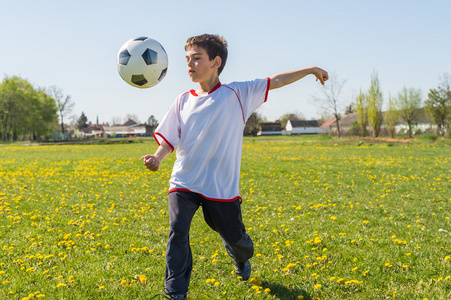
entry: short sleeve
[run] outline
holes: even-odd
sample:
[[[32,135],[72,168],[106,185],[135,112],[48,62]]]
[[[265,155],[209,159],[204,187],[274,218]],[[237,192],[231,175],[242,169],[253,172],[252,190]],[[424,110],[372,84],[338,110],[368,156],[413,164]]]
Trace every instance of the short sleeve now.
[[[154,134],[154,138],[160,146],[163,140],[170,145],[173,151],[179,143],[180,139],[180,121],[179,106],[178,104],[180,99],[177,98],[156,129]]]
[[[243,110],[243,112],[246,122],[253,112],[259,108],[259,106],[266,102],[268,95],[270,81],[269,77],[264,79],[256,79],[252,81],[233,83],[231,85],[236,91],[241,103]]]

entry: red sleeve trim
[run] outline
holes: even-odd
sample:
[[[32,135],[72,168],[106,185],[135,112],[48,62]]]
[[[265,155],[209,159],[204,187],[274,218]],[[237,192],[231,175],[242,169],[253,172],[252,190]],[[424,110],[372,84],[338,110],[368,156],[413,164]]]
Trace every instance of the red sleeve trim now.
[[[231,199],[223,199],[206,197],[206,196],[199,193],[196,194],[198,194],[204,198],[208,200],[220,202],[232,202],[238,200],[240,200],[240,203],[242,203],[242,198],[239,196],[235,197]],[[181,191],[186,192],[190,192],[195,193],[187,189],[179,188],[176,188],[169,190],[168,194],[172,192]]]
[[[264,102],[265,102],[267,101],[268,95],[270,84],[270,77],[267,77],[267,86],[265,95],[265,99]]]
[[[164,136],[157,132],[155,132],[153,136],[156,141],[159,144],[157,145],[161,145],[161,144],[158,139],[157,136],[164,140],[171,148],[172,152],[174,151],[174,146],[169,142],[168,141]]]

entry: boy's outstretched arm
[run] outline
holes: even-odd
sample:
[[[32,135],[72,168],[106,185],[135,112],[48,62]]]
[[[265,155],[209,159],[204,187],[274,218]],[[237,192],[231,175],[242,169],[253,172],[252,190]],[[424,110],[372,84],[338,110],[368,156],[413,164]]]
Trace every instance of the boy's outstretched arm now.
[[[160,145],[156,151],[154,155],[146,155],[141,158],[145,165],[148,170],[152,171],[156,171],[158,170],[161,163],[167,155],[171,153],[172,149],[169,144],[165,141],[163,140]]]
[[[307,68],[291,71],[281,73],[274,75],[270,77],[270,84],[269,89],[279,88],[292,83],[299,80],[308,75],[311,74],[315,75],[316,79],[320,81],[323,86],[325,82],[328,78],[328,73],[322,69],[317,67],[310,67]]]

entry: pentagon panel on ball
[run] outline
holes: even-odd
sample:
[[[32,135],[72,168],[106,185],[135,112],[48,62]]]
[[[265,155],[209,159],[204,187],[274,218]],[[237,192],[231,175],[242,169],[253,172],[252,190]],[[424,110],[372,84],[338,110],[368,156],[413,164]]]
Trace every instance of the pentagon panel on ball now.
[[[144,37],[138,37],[140,38],[131,39],[124,43],[118,52],[117,63],[118,72],[124,81],[133,86],[139,88],[149,88],[158,84],[166,75],[168,66],[168,59],[166,51],[160,43],[152,38]]]

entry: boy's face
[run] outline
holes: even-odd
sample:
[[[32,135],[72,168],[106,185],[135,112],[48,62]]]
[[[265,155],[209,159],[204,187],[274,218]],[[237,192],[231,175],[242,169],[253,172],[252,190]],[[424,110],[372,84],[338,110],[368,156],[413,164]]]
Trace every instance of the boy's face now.
[[[188,74],[193,82],[204,82],[210,80],[215,77],[219,76],[217,71],[220,64],[218,66],[218,56],[216,59],[210,60],[208,54],[203,48],[195,46],[195,45],[187,49],[186,53],[187,67]]]

